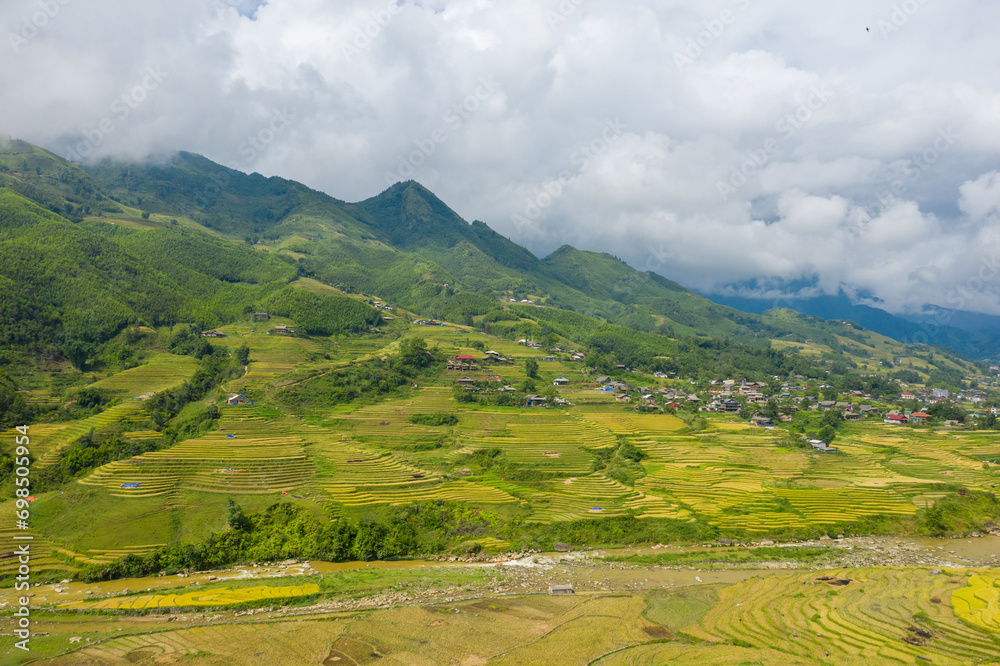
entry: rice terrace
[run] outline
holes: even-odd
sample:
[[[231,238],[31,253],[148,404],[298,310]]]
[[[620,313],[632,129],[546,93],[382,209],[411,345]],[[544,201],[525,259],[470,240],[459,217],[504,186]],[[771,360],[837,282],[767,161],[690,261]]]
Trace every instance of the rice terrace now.
[[[292,181],[236,171],[184,152],[160,164],[73,164],[25,141],[0,142],[0,662],[14,664],[512,664],[1000,664],[1000,370],[992,335],[942,331],[936,346],[880,333],[847,318],[825,319],[778,306],[758,315],[722,305],[650,271],[640,272],[615,256],[563,246],[542,259],[480,222],[467,223],[418,182],[396,183],[373,198],[351,205]],[[203,210],[191,210],[184,192],[222,190]]]
[[[95,466],[32,501],[36,663],[572,663],[997,663],[1000,658],[1000,540],[988,500],[999,479],[1000,445],[988,432],[955,428],[900,428],[872,420],[841,424],[833,453],[816,451],[788,429],[756,427],[736,415],[689,407],[665,410],[621,401],[635,383],[706,394],[686,381],[631,372],[624,391],[605,391],[586,364],[462,326],[398,324],[360,339],[277,338],[266,333],[275,322],[223,325],[219,349],[250,348],[246,367],[183,409],[191,435]],[[145,403],[181,384],[199,367],[190,357],[157,350],[144,364],[89,384],[115,396],[113,405],[86,419],[32,426],[35,465],[44,480],[86,439],[114,436],[141,443],[165,441]],[[456,373],[431,363],[380,400],[317,401],[335,374],[407,352],[438,359],[477,355],[486,347],[509,362]],[[536,406],[469,400],[527,380],[526,364],[537,377]],[[245,538],[256,531],[279,534],[297,529],[277,547]],[[18,560],[7,556],[0,570],[12,586]],[[302,531],[323,525],[341,527],[312,538]],[[179,544],[201,551],[192,569]],[[572,585],[571,597],[548,594],[555,584]],[[543,388],[555,376],[569,380],[555,392]],[[7,587],[0,603],[13,608],[16,592]],[[345,564],[323,563],[323,554],[340,554]],[[6,501],[1,511],[13,523],[14,501]],[[162,330],[147,334],[165,340],[178,331]],[[789,394],[809,392],[785,380]],[[966,539],[932,539],[949,531]],[[14,642],[10,618],[3,642]]]

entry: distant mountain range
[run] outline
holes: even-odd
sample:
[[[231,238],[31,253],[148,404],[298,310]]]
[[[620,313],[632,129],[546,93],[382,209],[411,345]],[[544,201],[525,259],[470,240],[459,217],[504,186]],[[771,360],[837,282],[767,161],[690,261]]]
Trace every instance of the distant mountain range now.
[[[997,358],[1000,354],[1000,317],[929,306],[922,315],[894,315],[884,310],[866,305],[854,304],[846,294],[835,296],[823,296],[804,298],[761,299],[715,295],[708,295],[713,301],[748,312],[763,313],[778,305],[800,313],[832,320],[848,320],[898,341],[909,343],[940,345],[953,349],[973,358]]]

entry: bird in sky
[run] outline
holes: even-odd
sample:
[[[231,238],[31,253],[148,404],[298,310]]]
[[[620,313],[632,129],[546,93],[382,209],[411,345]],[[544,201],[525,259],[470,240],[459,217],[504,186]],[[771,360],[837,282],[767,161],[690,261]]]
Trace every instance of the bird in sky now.
[[[870,32],[870,27],[866,27],[866,32]]]

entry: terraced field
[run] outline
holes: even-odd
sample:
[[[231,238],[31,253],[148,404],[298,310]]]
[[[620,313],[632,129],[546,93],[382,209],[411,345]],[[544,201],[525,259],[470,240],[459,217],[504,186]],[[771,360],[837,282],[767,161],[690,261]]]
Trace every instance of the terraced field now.
[[[959,617],[977,627],[1000,634],[1000,576],[974,575],[969,578],[969,586],[956,591],[952,595],[952,602]]]
[[[238,494],[261,494],[292,490],[310,478],[316,469],[304,452],[305,441],[297,435],[279,435],[280,431],[258,415],[254,408],[240,407],[222,409],[223,429],[202,437],[185,441],[167,449],[104,465],[79,482],[83,484],[104,487],[117,497],[142,497],[166,494],[175,489]]]
[[[924,570],[879,568],[839,570],[753,579],[722,590],[720,602],[697,623],[682,630],[685,635],[714,644],[731,643],[781,651],[791,659],[820,660],[828,653],[828,663],[916,663],[922,658],[936,663],[961,664],[996,661],[998,645],[982,630],[964,625],[955,614],[950,600],[966,583],[959,576],[933,575]]]
[[[549,523],[599,517],[622,515],[625,511],[627,501],[635,501],[640,497],[638,492],[598,473],[580,477],[571,477],[555,483],[556,490],[552,492],[539,492],[531,495],[530,502],[533,512],[528,522]]]
[[[64,424],[49,424],[37,426],[31,426],[30,431],[32,453],[36,456],[40,468],[49,466],[57,460],[60,452],[91,430],[100,430],[115,424],[133,424],[147,420],[142,407],[142,401],[135,399],[127,399],[97,415],[84,419]]]
[[[565,414],[537,414],[518,415],[518,419],[498,420],[491,424],[491,428],[503,436],[486,436],[480,433],[463,434],[459,438],[459,444],[471,450],[495,448],[501,449],[511,462],[562,476],[584,476],[590,473],[593,457],[584,448],[599,449],[614,446],[615,440],[609,431],[588,421]]]
[[[249,370],[245,376],[229,383],[229,389],[235,392],[260,391],[279,378],[295,370],[308,367],[310,360],[321,361],[319,354],[320,349],[316,342],[306,339],[274,334],[268,334],[264,331],[279,323],[294,325],[292,321],[272,320],[269,322],[223,328],[230,337],[213,340],[213,344],[229,347],[237,347],[244,343],[251,348]]]
[[[271,586],[265,585],[235,588],[219,588],[175,594],[148,594],[133,596],[118,597],[90,602],[70,602],[60,605],[61,608],[76,610],[110,610],[203,607],[217,607],[256,602],[270,599],[283,600],[319,593],[319,585],[311,583],[302,585],[286,586]]]
[[[388,337],[341,340],[309,340],[264,334],[269,322],[234,325],[214,344],[251,346],[250,372],[205,397],[222,410],[219,429],[162,450],[107,464],[81,479],[81,500],[121,516],[129,537],[89,541],[80,525],[60,522],[51,540],[37,533],[37,557],[43,569],[66,570],[152,549],[151,542],[204,536],[191,524],[225,525],[218,512],[228,496],[242,497],[244,505],[258,511],[278,499],[295,502],[331,519],[360,517],[366,507],[402,506],[416,502],[443,500],[480,505],[533,526],[635,514],[641,520],[703,521],[731,537],[765,536],[787,529],[821,529],[834,536],[852,524],[879,516],[909,516],[946,493],[934,484],[954,482],[978,489],[997,484],[997,470],[982,460],[1000,460],[1000,443],[988,434],[886,428],[880,424],[844,426],[836,443],[838,454],[820,454],[793,446],[784,432],[752,428],[727,416],[707,416],[707,428],[692,433],[678,417],[660,414],[639,414],[595,390],[576,362],[540,361],[542,377],[567,376],[572,384],[559,392],[581,402],[566,409],[492,407],[455,402],[452,385],[458,375],[445,372],[421,383],[404,397],[361,406],[340,406],[298,417],[269,406],[268,394],[276,384],[299,381],[309,371],[322,372],[352,360],[392,352],[399,342]],[[124,424],[131,440],[163,436],[152,430],[132,431],[145,416],[142,401],[131,398],[99,415],[73,423],[32,425],[32,449],[42,467],[53,464],[60,450],[89,430]],[[470,345],[477,340],[518,361],[497,369],[512,381],[521,381],[526,357],[540,358],[543,353],[459,327],[415,328],[410,331],[447,353],[482,353]],[[193,368],[193,359],[161,353],[144,366],[101,380],[98,386],[136,396],[180,382]],[[646,454],[626,485],[604,474],[596,452],[613,453],[622,444],[633,444]],[[505,473],[481,469],[472,454],[485,449],[501,451]],[[412,424],[411,415],[454,413],[457,425],[431,426]],[[257,406],[226,407],[219,398],[236,391],[251,391]],[[55,523],[64,505],[54,501],[44,519]],[[11,569],[7,560],[0,560],[0,574]]]
[[[194,374],[198,366],[197,360],[192,357],[163,353],[154,355],[143,365],[119,373],[91,384],[90,387],[128,396],[136,397],[150,392],[154,393],[180,385]]]

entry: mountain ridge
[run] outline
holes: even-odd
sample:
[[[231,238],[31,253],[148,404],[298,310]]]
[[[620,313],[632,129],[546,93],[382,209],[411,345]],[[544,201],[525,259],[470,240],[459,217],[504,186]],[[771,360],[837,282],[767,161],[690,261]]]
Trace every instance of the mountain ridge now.
[[[294,181],[234,171],[193,153],[182,152],[161,163],[137,164],[103,161],[80,168],[23,142],[1,154],[5,178],[29,187],[40,180],[48,207],[78,220],[124,215],[129,224],[156,226],[169,216],[170,223],[244,243],[293,265],[297,275],[391,299],[404,307],[433,316],[471,322],[512,299],[571,310],[643,331],[685,336],[707,336],[769,346],[771,339],[803,344],[810,339],[837,349],[845,335],[858,335],[857,328],[788,315],[749,313],[715,302],[657,274],[637,270],[611,255],[564,246],[542,259],[478,221],[468,223],[425,187],[413,181],[398,183],[359,203],[348,203]],[[52,178],[51,174],[73,174],[76,179]],[[77,193],[82,191],[91,198],[84,201]],[[59,193],[64,202],[51,201]]]

